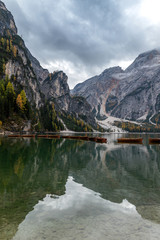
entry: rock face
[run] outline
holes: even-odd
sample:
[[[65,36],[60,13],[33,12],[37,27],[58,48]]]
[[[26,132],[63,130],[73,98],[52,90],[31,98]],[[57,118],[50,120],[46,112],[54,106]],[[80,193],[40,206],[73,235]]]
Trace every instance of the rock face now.
[[[17,33],[17,29],[12,15],[7,9],[3,2],[0,0],[0,39],[2,43],[5,39],[5,44],[8,45],[8,51],[6,47],[4,54],[0,55],[0,63],[1,65],[0,78],[4,78],[6,74],[11,79],[14,86],[15,90],[24,89],[27,97],[32,106],[38,110],[42,107],[45,106],[46,102],[49,104],[55,103],[55,110],[61,112],[61,110],[65,111],[66,116],[73,112],[74,117],[76,115],[79,120],[81,114],[87,123],[92,123],[93,126],[96,126],[96,124],[93,113],[91,111],[91,106],[87,103],[85,99],[72,98],[70,94],[70,90],[67,82],[68,78],[66,74],[62,71],[57,71],[53,73],[49,73],[47,69],[43,69],[37,59],[33,57],[29,50],[27,49],[23,40]],[[5,72],[3,72],[3,66],[5,62]]]
[[[42,84],[44,80],[48,77],[49,73],[50,72],[46,69],[43,69],[40,64],[38,60],[34,57],[32,55],[28,49],[26,49],[26,54],[29,59],[31,63],[31,65],[37,78],[40,83],[41,84]]]
[[[47,99],[57,98],[70,93],[69,87],[67,82],[68,78],[66,74],[62,71],[58,71],[51,74],[50,73],[43,83],[41,87],[41,88]]]
[[[10,79],[12,75],[16,76],[16,82],[15,80],[14,85],[15,89],[18,89],[20,87],[24,89],[26,93],[27,97],[29,101],[33,106],[34,104],[36,108],[38,108],[42,105],[42,101],[40,89],[37,79],[34,72],[32,68],[26,64],[24,65],[22,62],[10,60],[6,63],[6,67],[5,74],[9,76]]]
[[[7,29],[11,34],[17,34],[17,29],[12,15],[7,9],[5,5],[1,0],[0,3],[0,33],[2,36],[5,32],[6,34]]]
[[[98,76],[96,76],[87,80],[83,83],[78,84],[73,90],[72,93],[74,95],[79,95],[85,97],[87,101],[91,104],[94,113],[96,113],[96,116],[104,116],[106,112],[105,107],[106,102],[111,93],[112,92],[116,92],[119,81],[114,75],[123,73],[123,70],[119,67],[115,67],[107,69]]]
[[[160,110],[160,50],[153,50],[140,54],[130,66],[124,71],[119,67],[107,69],[101,74],[90,79],[76,86],[71,94],[79,95],[85,97],[90,104],[92,105],[92,109],[95,113],[97,117],[104,117],[109,115],[124,119],[133,120],[145,120],[150,121]]]
[[[81,97],[72,97],[70,94],[70,90],[67,82],[68,78],[66,74],[62,71],[55,71],[46,78],[41,86],[41,91],[45,94],[45,98],[49,101],[53,101],[56,105],[57,110],[60,109],[66,111],[70,113],[74,113],[78,116],[76,117],[83,116],[83,120],[93,126],[96,126],[96,123],[94,119],[94,115],[92,111],[91,105],[87,102],[85,98]]]
[[[17,28],[15,24],[14,19],[12,15],[7,9],[3,2],[1,0],[0,2],[0,33],[1,37],[8,39],[12,39],[12,43],[16,50],[16,53],[14,58],[12,57],[8,57],[5,62],[5,74],[9,76],[10,79],[13,75],[14,76],[16,77],[16,81],[13,82],[15,89],[19,88],[23,88],[25,90],[27,97],[30,102],[33,107],[34,105],[37,109],[38,108],[43,105],[43,96],[40,87],[40,83],[44,81],[47,76],[48,76],[49,72],[41,67],[39,63],[32,55],[28,49],[27,49],[23,40],[18,34],[17,36]]]

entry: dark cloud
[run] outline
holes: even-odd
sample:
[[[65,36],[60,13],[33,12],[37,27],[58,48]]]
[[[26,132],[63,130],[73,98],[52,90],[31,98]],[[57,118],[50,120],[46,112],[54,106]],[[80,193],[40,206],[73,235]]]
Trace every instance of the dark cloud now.
[[[13,13],[20,35],[22,35],[28,47],[34,56],[38,58],[42,65],[52,68],[60,67],[68,74],[70,79],[69,83],[72,86],[79,81],[86,80],[83,77],[93,76],[94,74],[99,73],[113,63],[119,64],[119,62],[134,59],[136,55],[144,51],[157,46],[159,34],[156,27],[154,28],[146,22],[142,22],[136,14],[139,4],[143,0],[123,0],[119,1],[115,0],[47,0],[13,0],[4,0],[7,7]],[[153,38],[153,34],[157,39]],[[150,35],[147,34],[150,30]]]

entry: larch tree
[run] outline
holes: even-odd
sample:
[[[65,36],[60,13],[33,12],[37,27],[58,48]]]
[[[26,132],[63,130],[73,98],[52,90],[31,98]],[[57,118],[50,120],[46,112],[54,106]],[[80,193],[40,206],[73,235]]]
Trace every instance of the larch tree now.
[[[18,94],[16,101],[16,103],[19,109],[23,112],[23,105],[22,98],[20,94]]]
[[[12,50],[13,52],[14,57],[18,56],[17,55],[17,50],[16,46],[13,46]]]
[[[23,114],[25,112],[26,108],[27,99],[26,94],[24,90],[22,90],[20,94],[18,94],[16,101],[16,103],[18,107],[21,111]]]

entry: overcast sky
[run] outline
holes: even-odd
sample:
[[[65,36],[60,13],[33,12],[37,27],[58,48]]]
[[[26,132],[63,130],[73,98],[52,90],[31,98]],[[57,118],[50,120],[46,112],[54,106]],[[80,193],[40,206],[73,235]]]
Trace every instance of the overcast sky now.
[[[92,76],[99,74],[108,67],[120,65],[124,70],[140,53],[145,51],[160,47],[160,0],[68,0],[2,0],[13,14],[18,30],[19,35],[21,35],[25,41],[26,45],[34,56],[38,59],[43,67],[47,68],[51,72],[57,69],[62,70],[67,74],[69,78],[68,82],[71,89],[79,82],[81,82]]]

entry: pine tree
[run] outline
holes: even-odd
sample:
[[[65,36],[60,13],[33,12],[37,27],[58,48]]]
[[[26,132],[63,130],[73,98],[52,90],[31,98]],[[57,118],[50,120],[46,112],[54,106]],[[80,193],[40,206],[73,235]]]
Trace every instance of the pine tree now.
[[[15,101],[15,93],[14,88],[11,82],[8,82],[7,86],[6,87],[6,92],[7,102],[8,108],[5,110],[8,111],[8,116],[14,111]]]
[[[4,62],[2,67],[3,69],[3,73],[5,74],[6,67]]]
[[[52,104],[52,124],[53,130],[56,130],[57,132],[57,127],[55,122],[56,118],[56,114],[54,104]]]
[[[11,82],[8,82],[8,83],[6,87],[6,92],[7,96],[11,96],[13,99],[15,97],[15,93],[14,88]]]

